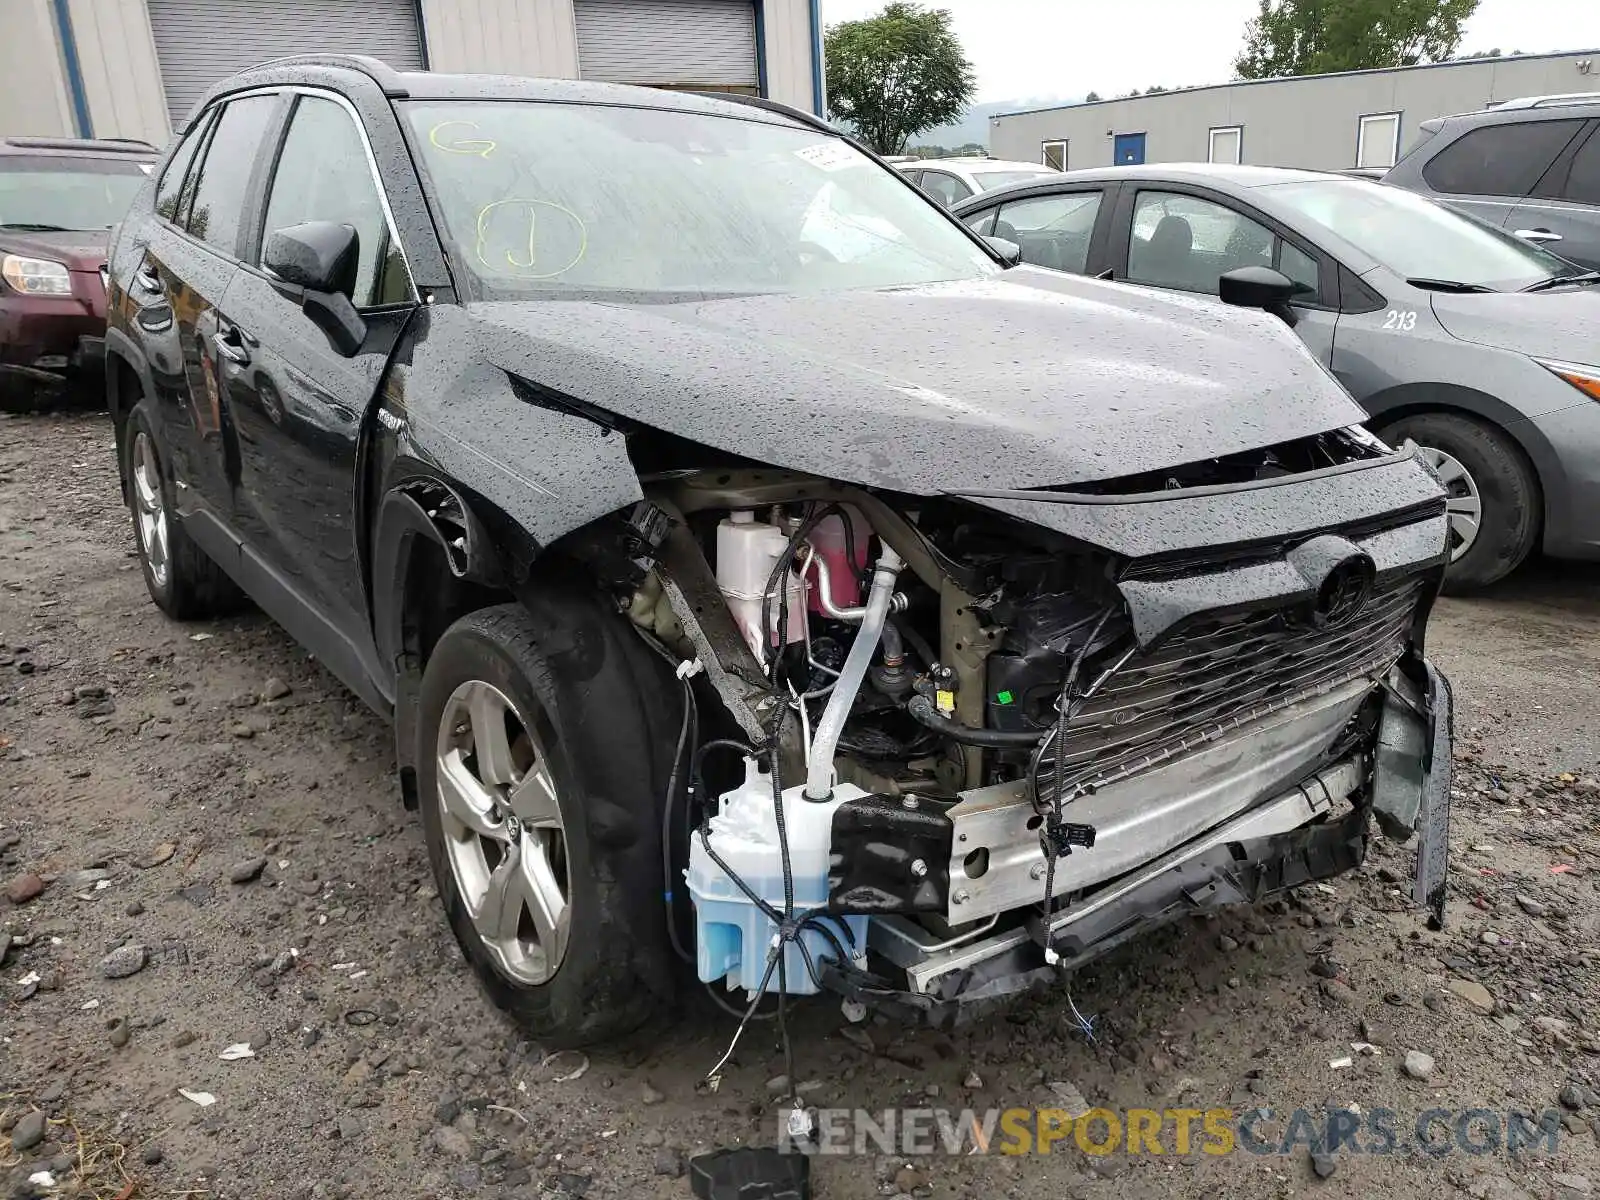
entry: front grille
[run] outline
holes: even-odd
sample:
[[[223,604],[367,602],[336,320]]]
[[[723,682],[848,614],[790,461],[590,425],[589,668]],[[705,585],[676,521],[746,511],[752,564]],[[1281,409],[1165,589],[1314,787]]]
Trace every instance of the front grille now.
[[[1294,623],[1283,611],[1269,610],[1203,621],[1162,642],[1150,652],[1131,654],[1073,714],[1066,732],[1062,794],[1065,799],[1180,756],[1279,709],[1361,677],[1385,673],[1403,653],[1422,587],[1414,577],[1376,591],[1360,612],[1338,630],[1316,629]],[[1041,797],[1054,795],[1053,768],[1047,759],[1039,778]]]

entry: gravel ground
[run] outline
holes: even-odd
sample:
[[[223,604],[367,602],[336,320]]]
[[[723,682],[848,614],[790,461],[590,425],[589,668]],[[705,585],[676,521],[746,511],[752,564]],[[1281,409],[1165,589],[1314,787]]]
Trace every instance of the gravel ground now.
[[[551,1057],[497,1015],[460,961],[436,902],[418,827],[395,798],[387,728],[262,616],[179,627],[147,601],[113,474],[111,426],[102,415],[0,419],[0,891],[0,1178],[7,1195],[28,1195],[37,1171],[51,1171],[58,1195],[230,1197],[685,1197],[684,1156],[714,1144],[772,1141],[781,1060],[770,1025],[754,1027],[715,1094],[699,1082],[726,1046],[732,1023],[696,999],[620,1047]],[[1445,602],[1433,623],[1432,650],[1455,679],[1460,710],[1453,880],[1446,931],[1430,933],[1399,895],[1413,855],[1380,841],[1364,871],[1271,907],[1173,928],[1076,977],[1071,999],[1096,1021],[1093,1042],[1074,1030],[1066,996],[1051,996],[957,1034],[845,1024],[834,1004],[804,1004],[792,1025],[803,1092],[814,1102],[863,1108],[1056,1106],[1074,1088],[1095,1105],[1273,1110],[1269,1133],[1295,1108],[1396,1109],[1403,1134],[1426,1108],[1551,1111],[1562,1124],[1555,1152],[1346,1155],[1314,1163],[1303,1144],[1277,1156],[1184,1154],[1091,1156],[1063,1141],[1049,1157],[833,1158],[816,1162],[818,1197],[1254,1197],[1467,1193],[1479,1200],[1587,1196],[1600,1174],[1600,954],[1600,571],[1537,567],[1486,599]]]

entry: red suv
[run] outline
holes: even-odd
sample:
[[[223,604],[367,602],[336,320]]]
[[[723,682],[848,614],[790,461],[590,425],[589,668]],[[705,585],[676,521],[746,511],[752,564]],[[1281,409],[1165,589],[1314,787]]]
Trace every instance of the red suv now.
[[[159,155],[144,142],[0,137],[0,411],[25,411],[50,403],[79,381],[98,394],[102,367],[107,298],[103,276],[109,230],[121,220]]]

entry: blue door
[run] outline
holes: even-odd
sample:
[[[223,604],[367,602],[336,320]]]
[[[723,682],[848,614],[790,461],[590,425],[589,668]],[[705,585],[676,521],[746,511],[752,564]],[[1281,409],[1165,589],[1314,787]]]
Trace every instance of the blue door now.
[[[1145,132],[1125,134],[1116,134],[1114,141],[1114,165],[1136,165],[1145,163]]]

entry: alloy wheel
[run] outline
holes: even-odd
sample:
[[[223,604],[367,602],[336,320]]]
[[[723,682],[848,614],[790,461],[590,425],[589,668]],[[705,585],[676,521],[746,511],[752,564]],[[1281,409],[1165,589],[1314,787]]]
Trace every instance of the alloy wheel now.
[[[482,680],[469,680],[454,690],[441,715],[437,740],[438,801],[446,850],[459,896],[487,952],[506,978],[527,985],[540,985],[554,976],[566,952],[571,930],[570,883],[565,832],[550,764],[527,719],[503,692]]]
[[[1482,520],[1482,499],[1476,482],[1463,464],[1452,455],[1435,447],[1419,446],[1419,452],[1446,489],[1450,544],[1450,561],[1455,562],[1468,553],[1478,537]]]
[[[136,522],[141,551],[156,585],[163,588],[167,585],[169,570],[168,522],[157,456],[152,438],[142,429],[136,436],[133,449],[133,478]]]

